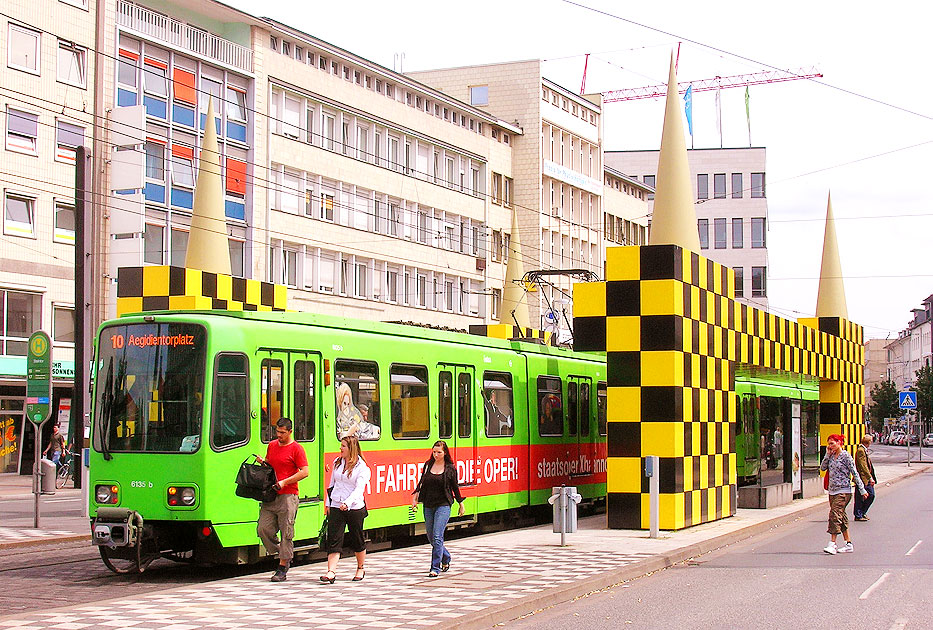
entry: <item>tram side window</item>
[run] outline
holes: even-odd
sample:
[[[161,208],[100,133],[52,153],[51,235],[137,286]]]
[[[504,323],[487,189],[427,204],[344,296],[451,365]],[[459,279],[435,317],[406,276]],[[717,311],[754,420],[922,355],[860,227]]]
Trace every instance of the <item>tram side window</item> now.
[[[292,418],[294,423],[295,439],[299,441],[312,441],[315,436],[315,363],[310,361],[296,361],[294,367],[294,417]]]
[[[599,382],[597,385],[597,429],[600,436],[607,436],[607,382]]]
[[[483,390],[486,436],[491,437],[506,437],[514,435],[512,381],[511,374],[494,372],[484,372],[484,392]]]
[[[578,434],[578,395],[577,382],[571,380],[568,384],[567,394],[568,408],[567,421],[568,419],[568,434],[574,436]]]
[[[211,443],[213,447],[219,449],[247,441],[249,434],[249,411],[248,360],[246,356],[241,354],[219,354],[216,361],[215,378],[213,393]]]
[[[556,377],[539,376],[537,380],[539,436],[562,436],[563,430],[563,410],[561,398],[561,379]]]
[[[449,439],[452,437],[453,425],[453,413],[452,374],[448,371],[442,371],[439,375],[439,407],[438,411],[439,427],[439,439]]]
[[[591,411],[590,402],[590,384],[588,381],[580,382],[580,435],[588,438],[590,430]]]
[[[339,360],[335,362],[336,400],[336,429],[338,439],[350,435],[356,435],[359,440],[378,440],[381,435],[381,427],[379,399],[378,367],[376,363],[351,360]]]
[[[391,419],[392,435],[394,439],[422,438],[429,436],[429,395],[427,367],[422,366],[400,365],[391,365],[390,370],[391,398]]]
[[[283,415],[283,364],[281,360],[264,359],[261,364],[260,378],[261,396],[261,438],[263,442],[269,442],[275,438],[276,423]]]

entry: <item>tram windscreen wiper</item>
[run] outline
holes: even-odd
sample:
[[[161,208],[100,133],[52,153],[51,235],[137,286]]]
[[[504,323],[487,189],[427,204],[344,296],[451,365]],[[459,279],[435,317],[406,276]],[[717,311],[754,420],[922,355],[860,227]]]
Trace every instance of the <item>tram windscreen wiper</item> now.
[[[110,461],[112,457],[109,446],[110,432],[113,404],[113,359],[112,356],[108,362],[107,374],[104,391],[102,396],[100,412],[97,415],[97,434],[99,437],[101,451],[105,460]]]

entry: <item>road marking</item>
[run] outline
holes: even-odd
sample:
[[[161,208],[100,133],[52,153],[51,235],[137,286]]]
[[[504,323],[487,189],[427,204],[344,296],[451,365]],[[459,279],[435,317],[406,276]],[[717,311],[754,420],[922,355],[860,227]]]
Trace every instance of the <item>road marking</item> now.
[[[908,623],[908,620],[904,618],[899,618],[894,621],[894,623],[890,626],[889,630],[904,630]]]
[[[920,545],[923,541],[922,540],[918,540],[918,542],[904,555],[908,556],[912,555],[914,552]]]
[[[859,597],[860,600],[864,600],[868,598],[872,592],[882,584],[886,579],[891,574],[887,572],[882,574],[880,578],[863,592]]]

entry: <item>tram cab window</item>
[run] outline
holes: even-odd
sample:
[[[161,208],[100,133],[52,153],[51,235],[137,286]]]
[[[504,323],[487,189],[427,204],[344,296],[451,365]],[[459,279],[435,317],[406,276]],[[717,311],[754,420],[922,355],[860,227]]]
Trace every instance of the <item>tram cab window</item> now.
[[[381,435],[379,400],[378,368],[376,363],[350,360],[339,360],[335,362],[336,400],[336,430],[338,439],[348,435],[356,435],[359,440],[378,440]]]
[[[563,432],[563,408],[561,398],[561,379],[556,377],[539,376],[537,380],[538,404],[538,423],[540,436],[561,436]]]
[[[580,401],[579,433],[581,437],[588,437],[590,433],[591,415],[590,395],[591,385],[587,380],[580,383]]]
[[[216,357],[211,419],[211,444],[216,450],[247,441],[249,436],[249,415],[248,360],[245,355],[222,353]]]
[[[429,393],[427,368],[423,366],[394,365],[390,366],[391,415],[391,424],[393,439],[423,438],[429,435]]]
[[[484,387],[483,391],[486,435],[490,437],[506,437],[514,435],[512,377],[510,373],[484,372]]]
[[[597,429],[600,436],[607,436],[607,382],[599,382],[597,385]]]
[[[578,414],[578,393],[577,382],[571,380],[568,384],[567,394],[568,410],[567,418],[568,424],[568,434],[574,436],[578,434],[578,425],[579,421]]]
[[[274,359],[264,359],[261,364],[260,371],[261,403],[261,438],[263,442],[271,442],[275,437],[276,422],[285,415],[283,411],[284,400],[282,391],[283,385],[283,374],[284,370],[282,361]]]
[[[452,374],[448,371],[442,371],[439,375],[439,400],[438,407],[439,439],[451,439],[453,430],[453,409]]]
[[[294,429],[294,436],[297,441],[310,441],[314,439],[315,435],[315,363],[310,361],[296,361],[294,365],[293,385],[294,391],[293,395],[294,407],[293,413]]]

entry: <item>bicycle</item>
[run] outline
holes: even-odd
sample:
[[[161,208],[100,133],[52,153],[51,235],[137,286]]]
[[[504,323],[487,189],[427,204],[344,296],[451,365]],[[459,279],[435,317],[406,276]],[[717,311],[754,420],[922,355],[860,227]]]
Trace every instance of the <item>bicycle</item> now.
[[[56,489],[62,489],[65,485],[71,476],[71,464],[73,459],[72,455],[74,454],[69,451],[65,451],[62,455],[62,463],[56,475],[56,481],[55,483]]]

